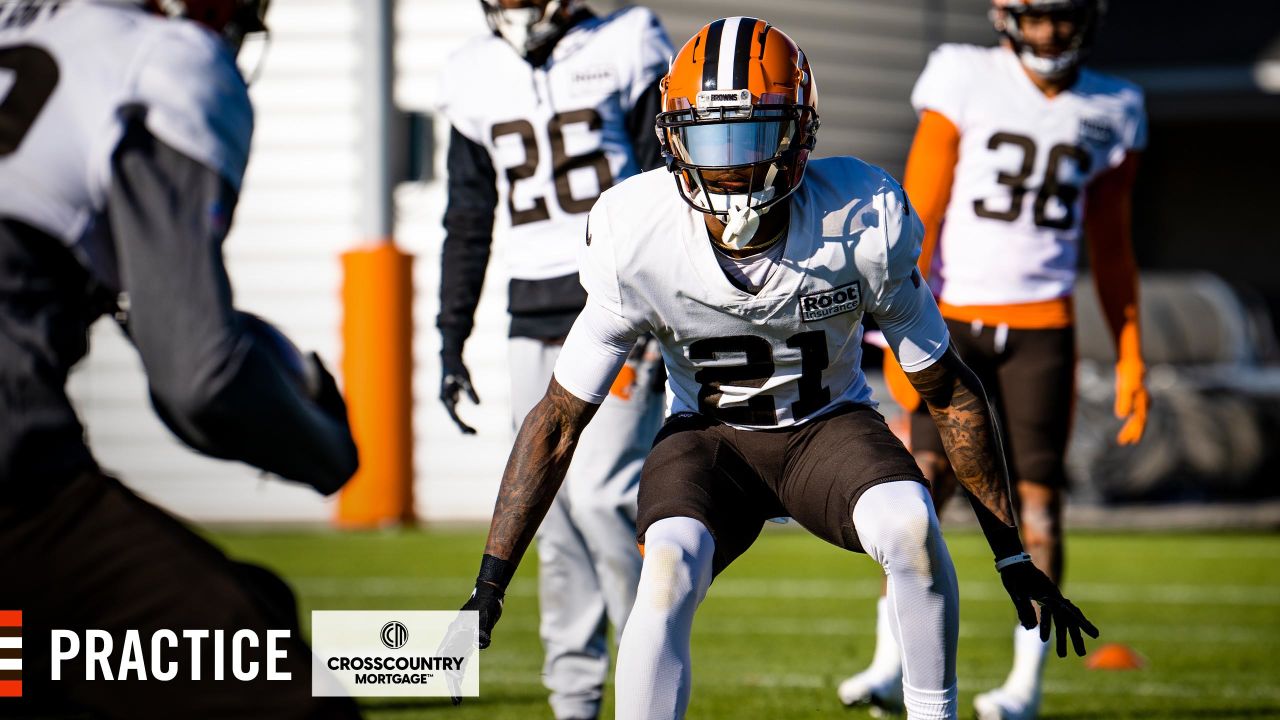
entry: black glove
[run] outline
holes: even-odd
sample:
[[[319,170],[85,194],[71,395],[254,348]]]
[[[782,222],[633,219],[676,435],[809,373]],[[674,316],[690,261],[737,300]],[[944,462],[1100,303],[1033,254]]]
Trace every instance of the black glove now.
[[[467,663],[477,649],[485,649],[490,645],[492,632],[502,613],[505,589],[515,571],[511,564],[487,553],[482,559],[481,569],[473,592],[460,611],[476,611],[478,618],[478,631],[474,645],[471,625],[462,623],[461,618],[452,624],[437,654],[446,657],[466,657],[461,668],[446,673],[446,679],[450,687],[453,704],[460,705],[462,701],[459,691]]]
[[[1030,555],[1024,553],[996,562],[1003,585],[1013,601],[1020,622],[1025,629],[1036,627],[1037,619],[1032,600],[1040,605],[1040,636],[1042,641],[1048,642],[1053,626],[1057,625],[1057,655],[1066,658],[1068,633],[1077,656],[1085,656],[1086,650],[1081,631],[1096,639],[1099,635],[1099,631],[1072,602],[1063,597],[1057,586],[1031,562]]]
[[[477,611],[479,621],[478,647],[483,650],[490,645],[492,631],[502,613],[504,597],[504,591],[487,582],[479,581],[473,591],[472,595],[462,607],[461,611]]]
[[[468,664],[476,651],[489,647],[493,626],[501,615],[504,591],[486,582],[478,582],[472,594],[460,611],[477,611],[479,631],[477,636],[475,625],[463,621],[461,616],[452,623],[437,652],[438,656],[463,658],[461,666],[444,672],[454,706],[462,703],[461,688]]]
[[[480,400],[471,382],[468,370],[465,366],[460,355],[442,354],[442,377],[440,391],[440,398],[451,418],[464,434],[475,434],[476,430],[461,420],[457,413],[457,405],[459,401],[459,394],[465,392],[473,403],[479,404]]]

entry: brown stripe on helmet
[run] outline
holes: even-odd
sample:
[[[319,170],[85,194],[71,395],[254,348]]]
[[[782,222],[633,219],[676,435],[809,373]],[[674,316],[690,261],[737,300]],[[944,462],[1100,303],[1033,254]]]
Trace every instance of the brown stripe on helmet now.
[[[718,64],[723,30],[725,22],[723,17],[712,22],[707,29],[707,40],[704,52],[704,64],[702,76],[702,90],[713,90],[717,89]]]
[[[732,80],[732,89],[740,89],[749,87],[749,69],[751,57],[751,45],[753,33],[760,21],[747,18],[743,18],[738,26],[734,46]]]
[[[22,680],[22,670],[0,670],[0,681],[5,681]]]

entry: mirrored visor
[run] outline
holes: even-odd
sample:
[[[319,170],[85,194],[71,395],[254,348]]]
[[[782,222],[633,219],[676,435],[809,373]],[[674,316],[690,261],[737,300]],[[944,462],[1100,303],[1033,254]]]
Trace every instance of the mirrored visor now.
[[[753,164],[770,160],[786,150],[793,144],[796,133],[796,121],[789,119],[744,121],[742,122],[691,124],[671,129],[673,151],[679,159],[691,165],[706,167],[723,167]]]

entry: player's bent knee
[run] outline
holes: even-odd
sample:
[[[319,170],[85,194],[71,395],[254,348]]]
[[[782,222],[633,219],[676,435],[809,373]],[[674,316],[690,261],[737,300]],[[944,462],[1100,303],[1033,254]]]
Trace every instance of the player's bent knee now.
[[[704,525],[695,519],[684,517],[660,519],[647,529],[645,535],[645,550],[640,583],[637,594],[636,606],[667,613],[690,602],[698,603],[710,582],[711,562],[714,551],[714,540]]]
[[[647,546],[643,572],[647,574],[651,581],[641,586],[642,596],[636,599],[652,609],[662,612],[667,612],[691,595],[693,588],[693,572],[680,548],[666,543],[660,543],[654,546]]]
[[[860,541],[867,552],[890,572],[898,570],[928,573],[933,564],[932,559],[941,541],[941,533],[928,491],[917,482],[899,481],[878,485],[868,489],[858,500],[853,510],[854,522]]]

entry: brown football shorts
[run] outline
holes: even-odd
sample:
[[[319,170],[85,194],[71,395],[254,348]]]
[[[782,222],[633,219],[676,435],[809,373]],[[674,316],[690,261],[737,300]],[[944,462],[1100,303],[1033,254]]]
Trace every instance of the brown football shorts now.
[[[1032,482],[1052,487],[1065,487],[1067,481],[1064,464],[1072,417],[1074,392],[1075,346],[1074,329],[1008,329],[1002,348],[997,342],[997,328],[987,326],[977,330],[968,322],[947,320],[953,344],[963,360],[979,378],[990,400],[1000,412],[1012,479]],[[911,418],[911,443],[913,452],[944,452],[940,436],[923,402]]]
[[[643,468],[638,497],[638,539],[643,546],[644,532],[656,521],[670,517],[691,517],[703,523],[716,541],[712,572],[718,574],[753,543],[768,519],[789,516],[819,538],[848,550],[863,552],[851,514],[860,495],[875,484],[901,480],[925,483],[917,464],[875,409],[861,405],[846,405],[796,427],[756,430],[739,430],[697,413],[682,413],[667,419]]]

